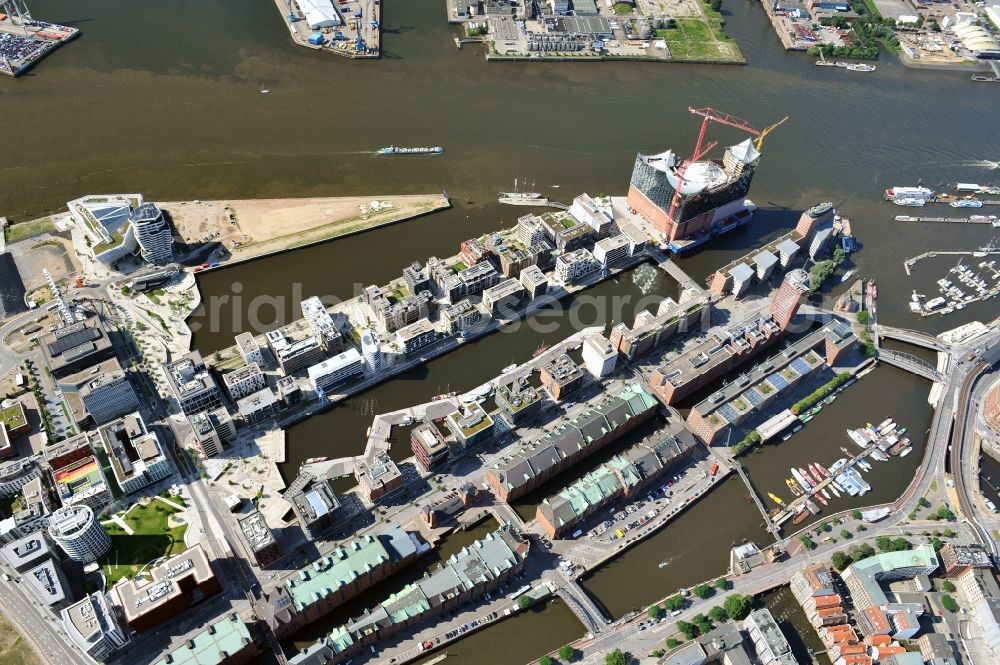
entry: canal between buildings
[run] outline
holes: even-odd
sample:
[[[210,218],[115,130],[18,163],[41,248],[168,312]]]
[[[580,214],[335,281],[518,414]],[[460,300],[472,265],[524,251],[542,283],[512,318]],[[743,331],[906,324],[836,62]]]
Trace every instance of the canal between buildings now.
[[[762,207],[752,225],[679,262],[698,281],[714,269],[790,228],[801,209],[827,199],[852,220],[862,250],[851,259],[858,275],[879,279],[881,322],[936,333],[971,320],[991,318],[996,303],[973,305],[948,317],[919,318],[906,308],[911,290],[930,295],[955,260],[943,257],[919,262],[908,278],[902,260],[930,249],[974,249],[994,236],[990,228],[895,223],[897,208],[880,201],[883,188],[923,181],[934,188],[959,181],[997,184],[995,146],[984,140],[995,125],[995,92],[960,73],[908,70],[887,56],[872,75],[815,67],[808,56],[784,53],[758,2],[723,0],[728,27],[751,64],[745,67],[602,64],[486,64],[478,48],[455,49],[440,0],[391,0],[385,4],[385,57],[379,62],[357,63],[293,47],[271,2],[127,3],[122,0],[35,0],[35,16],[80,27],[84,33],[21,80],[0,79],[0,107],[17,109],[19,130],[4,137],[0,213],[18,221],[61,209],[65,201],[90,192],[139,191],[152,200],[403,194],[448,190],[456,207],[415,221],[205,274],[198,280],[207,307],[192,317],[196,347],[206,354],[231,344],[234,334],[248,329],[259,333],[298,317],[298,300],[313,295],[351,297],[365,284],[387,282],[412,261],[454,254],[461,240],[512,225],[525,210],[498,205],[495,194],[518,180],[567,203],[577,192],[624,194],[636,151],[691,150],[699,126],[685,109],[710,105],[764,126],[786,115],[791,119],[768,138],[750,196]],[[729,546],[740,541],[770,542],[740,480],[729,478],[670,525],[591,575],[584,585],[614,617],[726,570]],[[867,476],[874,490],[863,499],[839,500],[831,509],[891,500],[903,490],[919,462],[932,413],[926,403],[927,381],[882,366],[846,391],[793,438],[750,455],[744,461],[758,490],[783,495],[788,468],[818,461],[827,464],[852,447],[843,429],[894,416],[917,443],[911,456],[883,463]],[[427,400],[435,393],[473,387],[593,319],[580,318],[558,317],[552,330],[493,334],[291,428],[286,477],[307,457],[356,453],[372,415]],[[497,665],[528,660],[579,635],[582,628],[558,600],[540,609],[460,641],[461,661]],[[370,152],[388,143],[445,146],[441,157],[378,159]],[[628,275],[588,290],[587,296],[641,295]],[[369,607],[406,582],[405,574],[357,602]],[[401,430],[391,450],[396,459],[409,456],[409,441]],[[676,285],[661,274],[652,292],[675,296]],[[745,137],[714,126],[710,133],[724,145]],[[583,466],[561,476],[566,483],[582,474]],[[845,287],[834,283],[826,304]],[[259,95],[262,81],[272,93]]]

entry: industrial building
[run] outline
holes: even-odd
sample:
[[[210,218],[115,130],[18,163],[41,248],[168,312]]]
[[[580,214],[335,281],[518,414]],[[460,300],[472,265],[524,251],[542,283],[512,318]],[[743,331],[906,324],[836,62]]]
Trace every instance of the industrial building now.
[[[389,524],[380,533],[366,535],[347,542],[303,568],[290,574],[264,593],[261,608],[267,624],[278,639],[284,639],[411,563],[428,547],[397,524]]]
[[[329,483],[325,480],[317,477],[306,471],[302,471],[285,491],[284,498],[290,502],[301,527],[308,538],[315,540],[321,534],[335,524],[340,503]]]
[[[654,416],[658,406],[656,400],[638,383],[627,383],[617,395],[608,395],[596,406],[574,417],[560,422],[552,433],[517,452],[499,459],[487,471],[485,480],[499,499],[509,503],[529,492],[569,467],[592,454]]]
[[[203,360],[199,351],[195,350],[168,364],[163,368],[168,383],[184,415],[192,416],[200,412],[215,409],[222,406],[223,400],[222,394],[213,375]]]
[[[135,631],[141,633],[147,631],[164,622],[173,619],[187,608],[212,596],[221,591],[221,586],[204,550],[199,543],[145,571],[152,580],[141,584],[132,579],[124,580],[113,587],[112,591],[117,597],[117,603],[127,624]]]
[[[335,629],[326,637],[290,659],[289,663],[300,665],[316,662],[340,662],[350,654],[360,651],[369,645],[419,621],[438,615],[452,608],[479,598],[512,578],[523,569],[529,547],[527,539],[511,527],[505,526],[449,557],[443,566],[388,597],[385,601],[356,618]]]
[[[671,431],[659,432],[614,457],[555,495],[545,499],[536,509],[536,519],[549,538],[559,538],[575,529],[589,517],[618,500],[630,501],[657,479],[686,465],[697,451],[694,439],[683,427],[676,427]]]
[[[148,430],[140,414],[136,412],[102,427],[99,431],[104,449],[111,464],[117,485],[127,494],[132,494],[153,483],[172,475],[172,468],[163,451],[155,433]]]
[[[90,563],[102,557],[111,547],[111,540],[92,509],[86,505],[73,505],[60,508],[53,512],[49,520],[49,535],[63,550],[70,559],[83,563]]]
[[[96,315],[85,320],[62,327],[40,338],[39,343],[46,365],[54,377],[61,378],[78,372],[114,356],[114,348],[107,329]]]

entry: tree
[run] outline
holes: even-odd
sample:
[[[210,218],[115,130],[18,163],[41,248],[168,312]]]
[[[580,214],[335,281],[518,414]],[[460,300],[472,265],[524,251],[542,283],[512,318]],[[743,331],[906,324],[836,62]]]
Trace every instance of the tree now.
[[[875,555],[875,551],[869,544],[859,544],[850,550],[850,558],[855,562],[868,558]]]
[[[862,515],[860,510],[856,510],[852,511],[851,516],[856,520],[860,520],[862,519]]]
[[[693,593],[699,598],[704,599],[708,597],[712,594],[711,588],[706,584],[702,583],[693,588]]]
[[[675,611],[680,609],[684,606],[685,602],[684,598],[680,595],[676,595],[668,598],[664,601],[664,606],[670,611]]]
[[[704,635],[711,631],[712,626],[707,617],[703,614],[699,613],[693,619],[693,621],[698,630],[699,634]]]
[[[831,561],[835,569],[839,571],[845,570],[852,562],[851,557],[843,552],[837,551],[832,554]]]
[[[625,654],[619,649],[615,649],[615,650],[605,655],[605,660],[604,658],[605,665],[627,665],[627,660]]]
[[[651,605],[648,609],[648,614],[650,618],[654,620],[658,620],[662,616],[663,612],[662,608],[657,605]]]
[[[921,497],[918,501],[918,505],[922,508],[929,508],[931,505],[930,501],[925,497]]]
[[[943,590],[950,593],[955,591],[956,587],[954,583],[949,580],[945,580],[942,585]]]
[[[893,551],[892,539],[887,536],[880,536],[876,538],[875,543],[876,547],[882,552],[888,552]]]
[[[870,318],[870,313],[866,310],[861,310],[857,315],[857,320],[860,324],[865,325],[869,324]]]
[[[859,524],[856,528],[856,531],[861,532],[867,531],[867,527],[863,524]]]
[[[539,660],[539,665],[553,665],[553,659],[547,655],[543,655]]]
[[[941,603],[945,610],[949,612],[954,613],[958,611],[958,605],[956,601],[949,595],[943,595],[941,598]]]
[[[715,581],[715,587],[720,590],[726,590],[728,587],[728,581],[724,578],[720,578]]]
[[[751,609],[752,597],[738,594],[731,594],[725,600],[723,606],[727,616],[735,620],[742,620],[748,615]]]
[[[893,551],[901,551],[908,550],[912,548],[910,542],[900,537],[893,540]]]
[[[558,653],[560,661],[571,662],[577,659],[578,653],[576,649],[569,645],[565,645],[560,648]]]
[[[931,543],[935,551],[939,551],[943,547],[945,543],[935,536],[931,541]]]
[[[518,599],[518,605],[521,610],[525,610],[532,605],[532,600],[529,596],[525,595],[521,595]]]
[[[955,515],[947,505],[941,505],[937,511],[929,516],[933,519],[948,521],[952,521],[955,519]]]
[[[728,618],[724,609],[720,606],[715,606],[709,611],[708,615],[710,619],[714,622],[719,623],[724,622]]]
[[[695,635],[695,629],[694,625],[688,622],[683,620],[679,620],[676,625],[679,631],[684,634],[687,639],[693,639]]]
[[[666,640],[666,644],[669,649],[674,649],[682,643],[675,638],[671,637]]]
[[[849,539],[852,537],[852,533],[848,530],[846,529],[842,529],[840,533],[841,537],[845,539]]]
[[[815,544],[809,536],[800,536],[800,540],[806,549],[810,550],[815,548]]]

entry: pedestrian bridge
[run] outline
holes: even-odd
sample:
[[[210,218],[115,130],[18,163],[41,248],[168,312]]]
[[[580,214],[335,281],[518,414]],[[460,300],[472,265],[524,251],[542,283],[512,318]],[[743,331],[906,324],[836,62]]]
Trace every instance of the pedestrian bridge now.
[[[933,365],[917,357],[907,353],[879,348],[877,355],[879,360],[895,366],[928,379],[935,382],[944,382],[945,376],[938,371]]]
[[[876,334],[881,338],[886,338],[901,341],[931,349],[941,351],[948,350],[949,346],[932,335],[918,331],[898,328],[882,325],[876,325],[875,330]]]

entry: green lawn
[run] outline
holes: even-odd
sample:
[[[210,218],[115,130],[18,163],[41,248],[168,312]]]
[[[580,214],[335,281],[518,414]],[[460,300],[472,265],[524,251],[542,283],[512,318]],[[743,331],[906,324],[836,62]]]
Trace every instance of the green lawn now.
[[[18,403],[4,409],[0,409],[0,423],[6,426],[8,430],[13,430],[23,426],[25,423],[25,419],[21,415],[21,409]]]
[[[153,500],[148,506],[135,508],[123,519],[135,533],[131,536],[114,523],[106,528],[112,540],[112,548],[100,563],[110,586],[124,577],[131,577],[143,566],[151,561],[160,557],[173,555],[186,549],[183,536],[188,526],[183,525],[170,529],[167,525],[168,516],[179,511],[157,500]]]
[[[627,3],[616,3],[613,8],[616,15],[627,15],[632,14],[634,10],[633,6]]]
[[[28,222],[23,222],[11,225],[6,228],[6,243],[14,243],[46,233],[48,233],[54,230],[54,223],[51,218],[46,217],[42,219]]]

